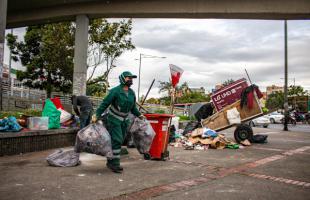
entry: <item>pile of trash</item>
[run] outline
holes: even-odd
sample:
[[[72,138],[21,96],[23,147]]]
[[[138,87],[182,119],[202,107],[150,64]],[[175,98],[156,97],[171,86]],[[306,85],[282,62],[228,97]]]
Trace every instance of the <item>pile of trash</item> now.
[[[238,149],[240,146],[236,143],[226,138],[224,134],[220,134],[215,131],[205,127],[201,128],[197,128],[192,131],[187,133],[184,135],[182,135],[175,139],[175,142],[169,144],[172,146],[177,147],[182,147],[186,150],[206,150],[210,148],[215,149],[222,149],[227,148],[234,149]],[[250,145],[250,143],[245,141],[244,145]]]

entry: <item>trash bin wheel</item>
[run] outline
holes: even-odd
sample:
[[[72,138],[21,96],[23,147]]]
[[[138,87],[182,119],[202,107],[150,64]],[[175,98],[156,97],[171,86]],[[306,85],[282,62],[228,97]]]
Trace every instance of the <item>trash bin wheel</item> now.
[[[169,157],[169,151],[167,151],[161,154],[161,159],[162,161],[166,161]]]
[[[146,160],[150,160],[151,159],[151,155],[148,153],[144,153],[144,159]]]
[[[238,125],[237,126],[237,127],[234,132],[234,137],[237,143],[239,143],[244,140],[247,139],[250,141],[252,140],[253,136],[253,130],[249,125],[245,124],[240,124]]]

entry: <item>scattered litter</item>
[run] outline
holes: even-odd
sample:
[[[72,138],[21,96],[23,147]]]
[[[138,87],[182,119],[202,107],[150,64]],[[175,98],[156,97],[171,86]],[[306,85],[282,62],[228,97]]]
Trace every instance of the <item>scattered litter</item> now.
[[[78,174],[79,177],[84,177],[86,175],[84,174]]]
[[[121,179],[119,179],[119,182],[123,182],[123,180]]]
[[[42,191],[45,191],[45,188],[42,188]]]
[[[241,141],[240,143],[245,146],[250,146],[251,144],[248,139]]]
[[[176,138],[175,142],[169,144],[172,146],[177,147],[182,147],[186,150],[207,150],[210,148],[217,149],[221,149],[228,148],[235,149],[239,148],[239,145],[225,137],[225,134],[219,134],[215,131],[211,129],[205,128],[197,128],[189,132],[188,132],[186,136],[181,136],[178,138]]]

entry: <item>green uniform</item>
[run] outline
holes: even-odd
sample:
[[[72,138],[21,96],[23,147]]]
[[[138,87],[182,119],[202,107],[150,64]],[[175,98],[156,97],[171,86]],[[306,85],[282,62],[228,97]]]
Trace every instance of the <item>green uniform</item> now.
[[[112,165],[116,166],[120,166],[120,156],[121,146],[124,140],[126,133],[127,127],[129,124],[129,120],[127,119],[129,112],[138,117],[142,114],[138,110],[135,103],[136,99],[134,91],[129,88],[127,92],[123,89],[124,85],[122,84],[118,86],[111,89],[109,93],[102,102],[96,112],[97,118],[99,118],[106,109],[109,108],[108,112],[107,123],[107,128],[111,136],[112,143],[113,157],[112,159],[108,160]]]

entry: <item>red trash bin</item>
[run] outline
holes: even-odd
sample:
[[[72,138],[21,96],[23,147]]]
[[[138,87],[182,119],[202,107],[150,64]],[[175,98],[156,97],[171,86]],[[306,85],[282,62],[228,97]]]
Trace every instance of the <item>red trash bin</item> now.
[[[149,153],[151,155],[145,155],[145,159],[159,159],[164,160],[169,157],[169,151],[167,150],[169,139],[168,127],[169,121],[174,115],[166,114],[143,114],[150,123],[156,134],[151,145],[151,147]]]

